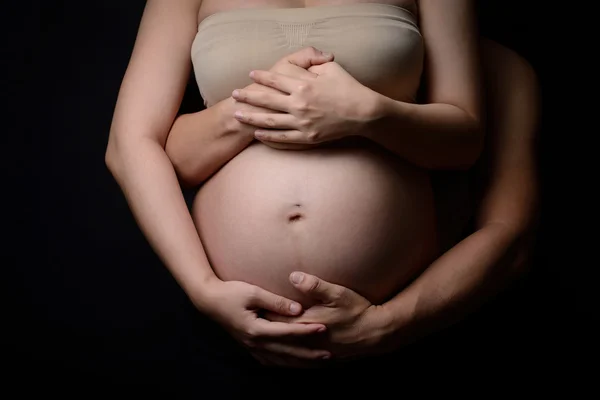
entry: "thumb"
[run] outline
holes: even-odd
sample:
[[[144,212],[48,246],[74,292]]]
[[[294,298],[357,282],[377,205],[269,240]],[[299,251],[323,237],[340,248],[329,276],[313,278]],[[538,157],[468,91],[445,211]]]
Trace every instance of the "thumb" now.
[[[334,60],[334,56],[332,53],[326,52],[321,52],[321,53],[312,59],[311,60],[311,65],[320,65],[328,62],[332,62]]]
[[[347,289],[341,286],[327,282],[313,275],[300,272],[293,272],[290,276],[290,281],[295,287],[297,289],[312,298],[319,301],[324,304],[336,304],[345,296],[345,292]]]
[[[249,303],[249,307],[255,307],[274,312],[283,315],[295,316],[301,313],[303,307],[298,303],[265,290],[259,287],[255,287],[255,291]]]

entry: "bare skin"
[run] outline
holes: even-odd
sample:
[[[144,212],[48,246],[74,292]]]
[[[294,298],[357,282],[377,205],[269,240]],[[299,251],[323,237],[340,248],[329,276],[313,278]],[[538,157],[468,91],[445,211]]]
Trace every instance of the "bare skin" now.
[[[264,146],[239,141],[229,159],[215,157],[212,171],[207,169],[206,160],[213,159],[210,147],[226,150],[225,140],[197,134],[197,127],[204,125],[201,113],[175,122],[165,147],[179,174],[187,184],[197,184],[210,175],[195,199],[193,215],[212,267],[220,279],[245,281],[309,306],[311,300],[287,286],[287,277],[295,268],[354,289],[377,304],[405,285],[435,257],[434,211],[427,173],[417,168],[465,168],[477,157],[481,134],[477,131],[480,108],[475,32],[469,18],[469,2],[459,2],[448,8],[425,2],[420,5],[419,12],[425,43],[434,42],[442,45],[429,45],[425,77],[436,84],[429,85],[429,104],[419,105],[393,100],[359,83],[334,62],[313,66],[307,70],[317,75],[323,84],[310,90],[312,99],[300,99],[300,104],[319,99],[311,115],[304,115],[263,100],[294,100],[294,94],[283,97],[279,91],[285,87],[267,87],[260,77],[267,72],[289,77],[292,72],[256,71],[256,85],[234,91],[230,111],[242,112],[227,139],[246,137],[248,127],[260,127],[261,118],[269,120],[302,118],[318,137],[298,142],[289,126],[276,126],[270,137],[255,137],[269,147],[327,144],[352,136],[359,136],[397,154],[398,162],[382,151],[349,151],[316,151],[306,154],[274,153]],[[356,2],[275,3],[231,2],[203,2],[200,18],[235,9],[257,7],[291,8],[360,3]],[[416,14],[416,2],[396,1],[387,4],[408,8]],[[436,19],[453,14],[453,24],[438,24]],[[345,105],[345,109],[328,108],[326,102],[330,105]],[[400,79],[399,75],[380,79]],[[345,87],[344,94],[334,88]],[[352,115],[354,109],[365,113]],[[253,105],[254,110],[241,108]]]
[[[225,140],[214,140],[196,133],[203,113],[182,118],[175,122],[167,143],[167,152],[185,183],[196,184],[226,163],[225,167],[203,187],[196,199],[193,213],[203,241],[211,251],[211,265],[221,279],[247,281],[308,305],[308,300],[286,287],[285,275],[303,264],[307,271],[352,287],[375,301],[381,301],[393,290],[401,287],[433,258],[434,245],[431,200],[427,188],[426,176],[406,166],[396,166],[396,170],[376,167],[387,155],[359,153],[345,157],[320,157],[315,151],[313,159],[305,155],[275,155],[255,145],[239,154],[245,143],[240,141],[235,148],[235,159],[223,159],[210,170],[206,169],[206,160],[212,159],[210,147],[226,150]],[[335,93],[334,87],[345,87],[349,89],[341,99],[330,99],[330,104],[343,104],[354,98],[357,104],[347,108],[367,111],[367,115],[351,116],[346,120],[329,117],[349,113],[322,110],[320,144],[327,144],[343,135],[361,135],[399,154],[400,158],[423,167],[451,166],[461,168],[472,163],[480,136],[475,129],[479,115],[479,97],[473,27],[468,23],[468,4],[453,8],[457,23],[440,30],[435,20],[450,11],[425,2],[419,9],[426,41],[447,41],[446,45],[432,48],[426,71],[429,80],[441,83],[429,86],[431,104],[417,105],[395,101],[359,84],[338,68],[338,74],[331,73],[329,86],[313,93],[315,98],[326,98],[318,93]],[[276,95],[278,90],[257,90],[255,85],[239,90],[230,110],[240,112],[253,121],[237,118],[241,125],[232,125],[229,138],[240,138],[234,132],[244,131],[265,115],[269,120],[294,114],[273,113],[282,109],[251,102],[250,95]],[[358,187],[364,187],[363,193],[388,191],[390,202],[405,197],[403,207],[386,206],[387,200],[362,202]],[[222,3],[203,2],[200,18],[239,8],[240,2]],[[298,196],[296,187],[311,179],[311,186],[335,191],[338,202],[323,202],[328,197],[316,191]],[[336,252],[346,254],[346,259],[331,260],[324,251],[333,245],[334,237],[347,247]],[[262,137],[258,139],[270,147],[313,145],[315,141],[298,143]],[[268,218],[267,209],[291,221],[301,220],[292,231]],[[293,8],[301,5],[293,2],[267,3],[246,3],[244,8],[257,7]],[[384,236],[397,238],[387,249],[376,245]],[[387,4],[406,7],[416,14],[416,3],[401,1]],[[354,232],[341,222],[352,214],[356,223]],[[366,239],[361,248],[372,248],[372,254],[351,250],[359,248],[355,242]],[[263,243],[272,242],[270,238],[279,238],[279,245],[266,251]],[[347,174],[335,176],[336,184],[326,171],[345,170]],[[324,2],[303,5],[314,7],[333,4],[351,4],[356,2],[334,3]],[[359,208],[341,204],[345,199],[354,199]],[[263,193],[254,201],[248,194],[252,189]],[[313,237],[303,241],[299,250],[297,235]],[[244,221],[244,225],[234,227],[226,221]],[[263,201],[270,198],[285,199],[284,203]],[[322,229],[310,225],[312,221],[332,229]],[[370,275],[365,274],[367,264],[377,264],[379,268],[368,268]],[[464,89],[458,90],[452,85],[444,87],[450,80]],[[367,187],[367,183],[381,181],[383,185]],[[375,260],[373,253],[383,254],[385,259]],[[285,188],[272,184],[285,179]],[[256,110],[244,110],[240,106],[255,106]],[[228,200],[227,210],[222,211],[224,198]],[[396,182],[390,177],[394,174],[403,178]],[[285,173],[278,173],[282,164],[286,164]],[[415,143],[414,137],[422,138],[422,143]],[[382,231],[379,226],[387,226],[390,230]],[[397,132],[415,132],[403,136]],[[398,226],[404,226],[404,234],[399,231]],[[387,276],[386,282],[375,278]],[[385,224],[376,222],[387,217]],[[452,65],[443,69],[440,64]],[[335,216],[330,210],[339,210]]]
[[[120,186],[140,227],[158,255],[198,308],[218,321],[241,343],[250,346],[268,337],[311,335],[323,329],[323,325],[284,324],[269,322],[257,316],[257,309],[267,309],[283,314],[296,315],[301,312],[301,305],[255,286],[241,282],[223,282],[217,278],[211,268],[182,194],[174,167],[165,150],[166,140],[180,105],[190,72],[189,50],[197,30],[197,18],[200,2],[195,0],[184,0],[176,2],[155,0],[147,3],[132,56],[119,93],[106,153],[106,164]],[[215,129],[225,135],[228,131],[218,107],[213,107],[202,114],[205,127]],[[327,353],[302,349],[292,352],[284,346],[285,351],[310,359],[320,358]],[[260,343],[261,348],[283,351],[278,343]]]
[[[424,77],[427,84],[427,104],[419,104],[390,98],[366,88],[351,77],[339,65],[330,63],[313,67],[308,70],[319,75],[319,80],[300,80],[265,71],[254,71],[254,81],[280,90],[285,93],[274,94],[241,89],[234,93],[236,100],[274,110],[284,111],[284,114],[266,116],[256,112],[244,113],[240,120],[258,127],[279,130],[271,134],[261,129],[259,140],[289,143],[313,143],[333,140],[344,134],[356,134],[370,139],[417,166],[429,169],[458,169],[470,167],[479,156],[483,142],[481,92],[477,34],[474,11],[471,1],[457,0],[441,2],[433,0],[420,0],[419,4],[418,20],[426,51]],[[402,0],[386,4],[415,8],[416,3]],[[363,3],[358,1],[334,2],[334,4]],[[331,2],[311,2],[311,7]],[[276,121],[268,125],[267,118]],[[336,88],[344,87],[343,92]]]
[[[177,185],[176,171],[185,183],[193,185],[204,181],[252,142],[255,129],[233,117],[233,111],[250,106],[230,99],[193,115],[175,118],[189,71],[189,47],[194,36],[197,22],[196,16],[213,12],[209,6],[239,6],[242,2],[212,2],[182,1],[174,8],[171,3],[155,0],[148,3],[132,59],[119,97],[107,153],[107,164],[121,186],[142,229],[157,252],[200,310],[215,318],[242,343],[254,349],[312,360],[331,355],[330,351],[311,350],[291,344],[286,338],[313,334],[323,329],[323,323],[306,324],[302,321],[290,324],[271,322],[257,317],[256,309],[265,309],[281,315],[297,315],[302,311],[290,309],[294,302],[255,286],[241,282],[225,282],[217,278],[212,270]],[[427,140],[432,147],[432,152],[425,151],[425,144],[404,139],[391,141],[375,127],[369,131],[369,138],[399,153],[410,147],[412,152],[398,155],[426,168],[464,167],[473,163],[480,149],[480,138],[477,127],[480,122],[478,89],[473,68],[473,45],[459,51],[454,47],[455,62],[449,60],[449,52],[444,56],[444,39],[454,43],[451,35],[426,28],[424,22],[424,33],[429,30],[430,42],[439,43],[439,48],[427,71],[431,81],[429,99],[432,106],[420,108],[385,100],[374,102],[378,121],[388,129],[395,124],[420,128],[422,134],[438,131],[441,125],[453,127],[446,130],[449,135],[438,137],[446,145],[456,146],[453,159],[435,150],[436,140]],[[244,6],[297,7],[312,6],[325,3],[308,4],[293,2],[243,2]],[[420,14],[430,19],[430,27],[438,26],[434,3],[422,1]],[[450,81],[473,89],[464,91],[461,98],[451,98],[456,92]],[[201,140],[204,148],[212,151],[209,156],[198,157],[197,153]],[[205,127],[207,134],[193,134],[195,125]],[[467,65],[457,65],[455,60],[467,60]],[[195,152],[200,163],[189,155]]]
[[[492,41],[484,40],[482,46],[485,83],[487,88],[487,107],[489,138],[484,155],[474,171],[479,177],[479,202],[475,231],[439,258],[415,281],[391,300],[380,306],[373,305],[368,300],[347,288],[332,284],[314,276],[306,275],[300,284],[290,280],[290,285],[306,294],[310,294],[321,303],[309,309],[300,318],[286,318],[276,314],[265,315],[268,319],[284,322],[319,322],[328,326],[328,334],[315,345],[330,350],[335,358],[343,360],[383,353],[395,350],[463,318],[527,271],[530,265],[531,245],[537,222],[538,184],[535,155],[540,108],[539,89],[536,74],[528,63],[514,52]],[[306,367],[316,366],[302,360],[259,353],[259,359],[266,365]]]
[[[419,105],[392,101],[382,96],[358,92],[353,94],[364,103],[359,108],[373,111],[371,129],[361,127],[360,132],[412,163],[425,168],[440,169],[469,168],[481,153],[483,134],[481,128],[481,94],[477,38],[474,20],[472,0],[455,0],[442,3],[430,0],[416,2],[412,0],[377,1],[375,2],[403,7],[419,15],[419,22],[428,54],[423,77],[428,83],[427,105]],[[235,125],[234,111],[261,111],[247,109],[248,104],[241,103],[230,97],[218,107],[226,120],[220,122],[227,125],[227,140],[206,140],[211,136],[195,134],[197,125],[204,122],[200,113],[192,114],[177,119],[169,135],[167,150],[183,183],[190,186],[198,185],[232,158],[231,153],[222,156],[226,149],[234,148],[238,152],[254,139],[253,135],[256,129],[250,129],[243,119]],[[371,2],[367,1],[311,1],[273,0],[269,1],[215,0],[203,0],[198,12],[198,24],[212,14],[238,9],[259,7],[282,8],[314,7],[321,5],[338,5]],[[280,148],[282,144],[298,146],[298,143],[275,141],[271,138],[261,137],[261,141],[270,146]],[[385,134],[392,129],[400,127],[411,133],[417,129],[418,134],[394,135]],[[251,85],[248,92],[269,92],[264,85]],[[197,157],[198,151],[203,151],[211,162],[208,166],[204,157]],[[234,141],[239,146],[228,146],[229,141]],[[213,152],[207,149],[207,145],[218,149]],[[267,109],[267,114],[273,114],[272,109]]]

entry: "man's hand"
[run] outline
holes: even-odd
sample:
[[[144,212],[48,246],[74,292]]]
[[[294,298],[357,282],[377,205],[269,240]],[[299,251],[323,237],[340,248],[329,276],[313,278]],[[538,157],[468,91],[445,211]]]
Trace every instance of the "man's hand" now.
[[[324,340],[317,342],[319,348],[329,350],[336,359],[346,359],[386,352],[390,350],[387,338],[392,334],[392,318],[384,307],[371,304],[368,300],[357,293],[345,287],[327,282],[315,276],[299,272],[295,272],[290,275],[290,280],[294,287],[306,295],[315,299],[318,303],[305,311],[302,315],[295,317],[285,316],[274,313],[267,313],[264,317],[273,322],[320,324],[327,326],[327,332],[324,336]]]

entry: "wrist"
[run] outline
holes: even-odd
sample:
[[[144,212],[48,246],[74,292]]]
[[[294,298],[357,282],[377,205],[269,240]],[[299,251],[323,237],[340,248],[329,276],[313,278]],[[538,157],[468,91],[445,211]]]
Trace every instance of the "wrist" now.
[[[411,342],[414,335],[412,334],[415,318],[414,307],[411,306],[412,303],[406,299],[400,302],[395,299],[387,302],[379,306],[379,310],[381,322],[380,326],[382,338],[386,343],[388,349],[393,351]]]
[[[213,274],[193,283],[187,285],[184,289],[190,299],[197,309],[205,314],[209,314],[216,297],[216,293],[220,284],[224,282],[217,277],[217,276]]]
[[[218,113],[220,132],[222,132],[222,136],[243,136],[250,140],[254,140],[254,132],[255,128],[241,122],[235,118],[234,114],[239,109],[238,102],[233,97],[229,97],[218,103]]]
[[[368,138],[372,138],[385,118],[390,115],[394,100],[379,93],[372,91],[371,95],[368,100],[364,109],[364,113],[361,119],[364,121],[364,125],[360,131],[360,136]]]

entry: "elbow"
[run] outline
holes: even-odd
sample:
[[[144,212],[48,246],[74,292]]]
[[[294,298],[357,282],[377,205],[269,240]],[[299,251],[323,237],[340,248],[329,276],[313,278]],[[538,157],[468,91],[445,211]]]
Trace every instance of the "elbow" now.
[[[131,151],[133,148],[135,153],[139,153],[143,141],[138,138],[131,139],[133,138],[126,139],[121,135],[111,131],[105,153],[105,163],[106,167],[118,184],[122,184],[122,178],[125,172],[126,167],[131,164],[131,160],[133,155]]]
[[[530,194],[526,201],[521,201],[519,206],[519,201],[514,199],[509,202],[511,207],[507,209],[506,206],[498,206],[490,208],[484,206],[479,215],[477,223],[478,227],[491,226],[500,227],[505,234],[518,240],[533,236],[537,230],[539,223],[539,213],[536,201],[531,197],[536,197]]]
[[[516,242],[517,241],[521,241],[522,239],[531,235],[534,227],[532,222],[528,219],[524,218],[520,219],[508,220],[507,219],[491,221],[487,224],[491,224],[502,227],[502,228],[509,236],[514,238]]]
[[[512,219],[505,219],[488,221],[486,225],[501,230],[507,239],[508,246],[504,262],[498,265],[504,270],[503,273],[508,277],[510,281],[517,281],[526,277],[532,268],[537,228],[536,218],[514,218]]]
[[[458,156],[445,166],[444,165],[445,169],[451,169],[461,171],[466,171],[474,167],[480,158],[483,150],[483,144],[477,139],[473,138],[472,142],[468,143],[465,147],[462,152],[459,152]]]
[[[191,169],[179,166],[174,165],[175,171],[177,175],[179,181],[182,187],[186,189],[190,189],[196,187],[201,184],[204,180],[198,174],[193,172]]]
[[[118,155],[118,150],[113,135],[111,135],[105,152],[105,164],[111,175],[117,179],[118,174],[121,168],[118,166],[121,164],[120,159]]]
[[[535,224],[531,223],[523,223],[513,227],[514,241],[514,253],[512,261],[507,265],[509,277],[514,281],[525,278],[528,274],[533,266],[534,254],[535,250],[536,228]]]
[[[188,189],[196,188],[208,179],[208,175],[198,168],[193,168],[193,166],[188,166],[185,164],[181,165],[175,165],[175,171],[177,175],[178,179],[180,183],[183,188]]]

